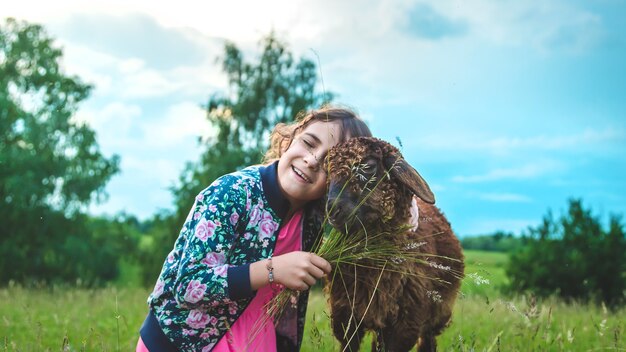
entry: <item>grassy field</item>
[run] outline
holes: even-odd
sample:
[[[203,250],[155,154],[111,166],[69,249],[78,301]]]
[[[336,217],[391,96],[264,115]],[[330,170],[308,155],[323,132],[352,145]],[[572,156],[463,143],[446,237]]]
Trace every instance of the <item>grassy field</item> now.
[[[506,262],[506,254],[466,251],[467,277],[463,284],[461,297],[457,301],[453,323],[438,340],[440,350],[469,351],[555,351],[626,350],[625,326],[626,308],[616,312],[609,312],[601,306],[573,304],[567,305],[556,299],[534,301],[531,297],[518,297],[508,298],[499,292],[498,287],[507,282],[503,267]],[[19,287],[0,288],[0,351],[134,351],[138,329],[145,316],[147,289],[131,288],[27,290]],[[319,352],[340,350],[332,335],[326,311],[325,297],[318,291],[313,291],[311,298],[303,350]],[[364,342],[362,350],[370,350]]]

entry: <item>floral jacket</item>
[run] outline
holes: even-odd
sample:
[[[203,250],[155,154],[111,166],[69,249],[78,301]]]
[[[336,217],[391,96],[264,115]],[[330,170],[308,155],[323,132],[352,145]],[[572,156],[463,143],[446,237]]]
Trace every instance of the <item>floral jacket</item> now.
[[[183,351],[210,351],[242,313],[257,292],[251,290],[249,275],[249,263],[270,257],[273,252],[278,234],[289,205],[279,189],[277,178],[277,162],[267,166],[252,166],[219,178],[198,195],[172,250],[168,255],[154,289],[148,299],[150,313],[141,330],[142,339],[151,352],[166,350],[154,335],[163,333],[174,347]],[[300,294],[295,313],[285,315],[293,317],[291,322],[280,321],[277,325],[277,343],[279,350],[294,351],[301,347],[308,294]],[[313,205],[305,210],[302,239],[302,250],[310,250],[320,232],[321,218]],[[290,323],[292,327],[297,322],[297,341],[280,336],[280,325]]]

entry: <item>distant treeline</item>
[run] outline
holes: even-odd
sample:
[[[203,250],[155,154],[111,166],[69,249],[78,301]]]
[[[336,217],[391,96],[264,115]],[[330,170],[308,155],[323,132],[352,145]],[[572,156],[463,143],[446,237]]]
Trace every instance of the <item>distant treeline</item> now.
[[[513,233],[498,231],[492,234],[473,236],[469,236],[461,238],[461,244],[464,249],[478,250],[502,252],[512,252],[517,250],[524,246],[528,240],[524,237],[515,236]]]

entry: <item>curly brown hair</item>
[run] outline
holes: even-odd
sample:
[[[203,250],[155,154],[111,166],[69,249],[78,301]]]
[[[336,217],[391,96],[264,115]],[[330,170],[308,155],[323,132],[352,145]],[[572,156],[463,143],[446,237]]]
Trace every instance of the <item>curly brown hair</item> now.
[[[370,130],[363,120],[356,115],[356,113],[346,108],[335,107],[331,106],[325,106],[319,109],[300,113],[296,118],[295,122],[289,124],[281,123],[277,124],[271,134],[270,139],[270,146],[264,157],[264,163],[269,163],[281,157],[291,144],[296,135],[310,124],[317,121],[322,122],[333,122],[337,121],[341,122],[341,127],[342,133],[339,139],[339,143],[343,142],[349,138],[354,137],[371,137],[372,135]]]

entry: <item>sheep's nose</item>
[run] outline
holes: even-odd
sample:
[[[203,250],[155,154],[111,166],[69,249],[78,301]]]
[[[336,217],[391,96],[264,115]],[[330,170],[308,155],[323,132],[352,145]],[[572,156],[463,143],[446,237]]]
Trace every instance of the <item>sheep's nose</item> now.
[[[347,221],[348,213],[348,207],[338,198],[329,198],[327,202],[327,208],[328,216],[332,225],[335,227],[340,227],[344,225]]]

